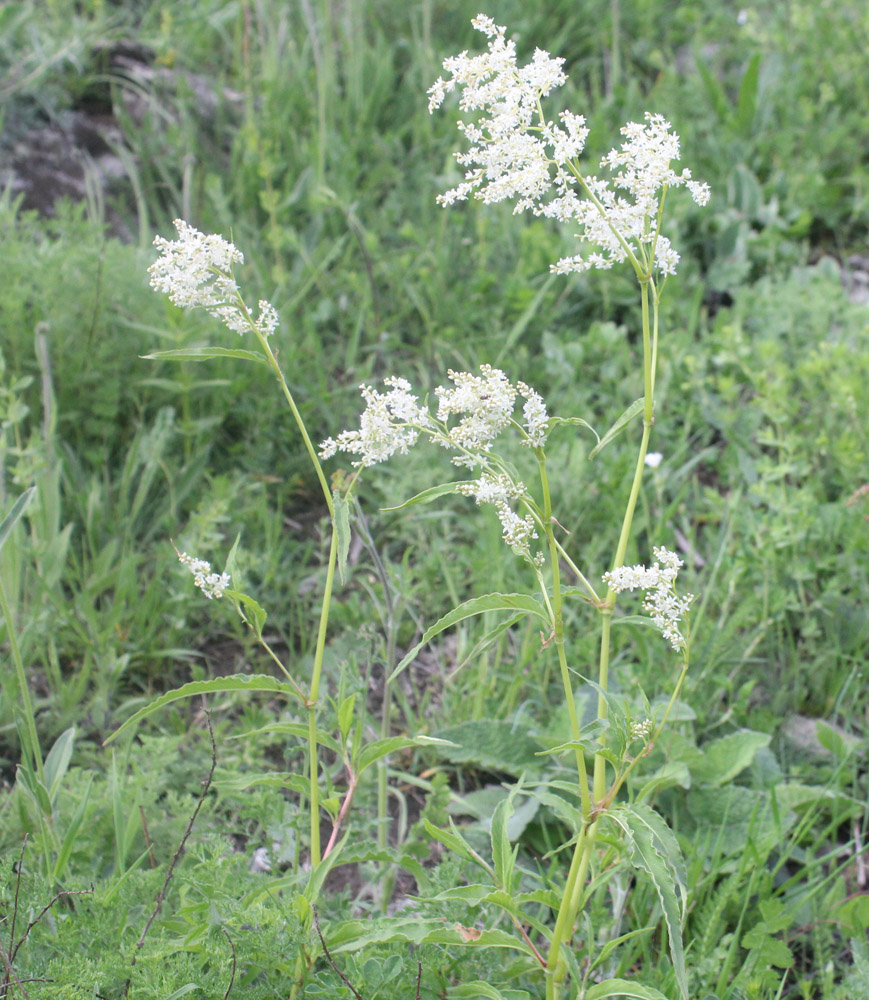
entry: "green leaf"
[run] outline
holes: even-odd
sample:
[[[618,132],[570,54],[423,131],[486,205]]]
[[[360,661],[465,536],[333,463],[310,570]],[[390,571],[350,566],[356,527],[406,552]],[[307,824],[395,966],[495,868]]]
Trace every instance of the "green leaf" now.
[[[654,930],[654,926],[650,925],[632,930],[616,938],[608,940],[600,949],[595,956],[590,968],[591,971],[606,963],[612,954],[619,946],[625,942],[641,935],[651,934]]]
[[[197,983],[189,983],[174,991],[166,997],[166,1000],[180,1000],[180,998],[192,992],[201,990]]]
[[[430,503],[444,495],[457,492],[457,488],[461,485],[474,485],[476,481],[456,481],[438,485],[425,490],[404,502],[396,506],[379,508],[384,512],[392,512],[404,509],[417,504],[426,504]]]
[[[750,134],[756,111],[761,54],[757,51],[751,58],[740,83],[736,115],[736,124],[739,130],[747,138]]]
[[[306,742],[310,734],[307,723],[279,722],[240,734],[228,737],[231,739],[246,739],[251,736],[274,733],[299,737]],[[316,729],[315,736],[317,743],[329,749],[339,756],[341,755],[341,748],[339,743],[328,733],[320,729]]]
[[[65,873],[72,852],[75,845],[77,835],[86,813],[93,777],[92,775],[65,832],[53,870],[53,877],[55,881],[60,880]]]
[[[515,851],[511,849],[508,831],[508,822],[513,813],[513,804],[515,797],[521,786],[521,782],[513,787],[507,797],[498,803],[492,816],[490,833],[495,871],[495,884],[509,893],[512,888],[513,877],[518,849],[518,843]]]
[[[49,818],[52,814],[52,806],[47,789],[38,776],[27,758],[22,758],[16,769],[16,783],[21,785],[25,792],[43,815]],[[21,728],[19,724],[19,739],[21,734]]]
[[[589,430],[594,436],[600,447],[602,440],[590,423],[581,418],[575,417],[570,418],[554,417],[550,417],[548,421],[548,427],[550,431],[561,425],[568,425],[581,426]]]
[[[475,864],[482,868],[490,875],[494,874],[491,868],[470,846],[460,834],[454,822],[450,819],[451,829],[448,831],[434,826],[429,820],[424,818],[423,822],[426,830],[429,835],[443,844],[464,860]]]
[[[346,741],[351,727],[353,723],[353,714],[356,697],[356,692],[343,699],[338,709],[337,716],[338,727],[342,737],[342,740]]]
[[[476,659],[506,632],[526,616],[524,611],[500,623],[478,640],[469,653],[459,663],[446,679],[451,680],[470,662]]]
[[[175,349],[156,352],[140,357],[147,360],[200,361],[218,358],[234,358],[268,365],[268,361],[262,353],[239,349],[228,349],[216,347],[205,347],[203,348],[189,348]]]
[[[383,757],[402,749],[418,746],[430,745],[446,747],[456,746],[447,740],[430,737],[401,737],[397,736],[375,741],[366,745],[362,750],[359,756],[357,766],[357,774],[361,774],[366,769]]]
[[[45,761],[44,772],[50,798],[53,806],[61,783],[70,763],[74,745],[76,730],[75,726],[67,729],[55,742]]]
[[[538,752],[539,756],[560,753],[578,746],[592,753],[600,751],[600,738],[609,725],[608,720],[597,719],[583,726],[580,732],[580,737],[576,740],[568,740],[557,745]]]
[[[696,762],[689,763],[692,779],[702,784],[719,787],[730,782],[734,777],[751,764],[757,752],[771,742],[771,735],[747,730],[741,730],[713,741],[701,747],[702,759]]]
[[[215,777],[214,786],[223,791],[234,792],[247,790],[252,787],[264,787],[297,792],[307,797],[310,792],[309,778],[293,772],[269,772],[265,773],[245,774],[233,773],[227,776]]]
[[[252,675],[240,674],[187,683],[181,687],[165,693],[127,719],[116,731],[108,736],[103,745],[109,744],[140,721],[166,705],[176,701],[202,694],[216,693],[265,692],[297,697],[292,686],[268,675]]]
[[[337,543],[337,555],[339,578],[342,585],[346,583],[347,564],[351,539],[351,532],[349,514],[350,506],[345,496],[335,491],[332,498],[333,504],[333,529],[336,533]]]
[[[634,418],[642,412],[644,405],[644,398],[639,398],[630,405],[603,436],[589,454],[589,459],[593,459],[602,449],[619,435],[629,424]]]
[[[439,730],[436,736],[449,743],[443,748],[443,757],[455,763],[472,763],[489,770],[504,772],[517,776],[526,770],[540,770],[542,762],[536,757],[542,746],[538,741],[506,720],[480,719],[465,722]]]
[[[460,925],[446,926],[441,919],[419,919],[409,920],[405,917],[368,920],[352,920],[332,924],[327,935],[327,945],[331,954],[359,951],[373,944],[388,942],[402,942],[414,944],[430,943],[454,946],[508,948],[530,956],[534,953],[519,937],[501,930],[481,930]]]
[[[650,617],[639,615],[630,615],[626,616],[613,618],[611,622],[612,626],[621,625],[638,625],[644,627],[649,627],[656,628],[654,621]]]
[[[671,761],[665,763],[654,773],[635,780],[634,785],[638,790],[638,799],[642,800],[665,789],[676,786],[688,789],[692,786],[689,768],[683,761]]]
[[[694,59],[702,81],[706,89],[707,94],[713,106],[721,124],[725,124],[730,116],[730,109],[726,93],[714,74],[709,68],[704,60],[698,56]]]
[[[448,628],[468,618],[490,611],[506,610],[513,611],[521,611],[527,614],[534,614],[549,624],[549,617],[544,606],[538,601],[528,595],[515,593],[511,594],[491,593],[462,603],[440,619],[425,632],[422,638],[404,657],[389,677],[388,682],[393,681],[414,659],[422,648],[433,638]]]
[[[817,720],[815,729],[818,741],[822,747],[834,756],[838,760],[843,760],[861,744],[859,739],[821,720]]]
[[[625,832],[631,863],[648,876],[658,896],[668,933],[669,945],[677,983],[684,1000],[688,1000],[688,990],[682,933],[682,923],[687,897],[685,868],[676,838],[658,814],[642,803],[613,810],[608,814]]]
[[[525,1000],[531,996],[527,991],[511,989],[499,990],[490,984],[482,981],[473,981],[464,983],[447,989],[447,997],[451,1000],[475,1000],[475,998],[486,998],[486,1000]]]
[[[609,997],[622,997],[635,998],[635,1000],[669,1000],[666,996],[657,990],[632,981],[620,979],[610,979],[596,984],[589,988],[584,995],[585,1000],[602,1000]]]
[[[1,550],[13,528],[37,493],[36,486],[32,486],[19,496],[6,516],[0,524],[0,550]]]
[[[241,587],[242,583],[241,573],[237,561],[237,554],[240,543],[241,533],[238,533],[227,557],[225,563],[225,570],[229,575],[235,586],[236,591]]]
[[[296,896],[296,902],[300,904],[303,910],[316,904],[325,879],[333,867],[338,863],[351,832],[349,829],[328,855],[312,870],[303,895]],[[304,912],[301,916],[307,916]]]
[[[256,600],[248,595],[235,590],[228,590],[224,592],[225,596],[235,604],[243,619],[254,632],[258,640],[262,640],[262,630],[267,618],[267,613]]]

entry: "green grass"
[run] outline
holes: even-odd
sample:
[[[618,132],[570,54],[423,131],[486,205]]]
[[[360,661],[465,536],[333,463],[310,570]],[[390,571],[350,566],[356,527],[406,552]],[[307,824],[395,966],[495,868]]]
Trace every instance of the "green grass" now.
[[[1,200],[0,492],[3,512],[33,483],[39,495],[0,553],[45,754],[72,725],[77,739],[55,803],[57,829],[73,846],[56,885],[39,868],[47,833],[13,781],[20,755],[13,663],[0,660],[1,937],[8,938],[22,833],[29,833],[19,899],[19,932],[58,889],[94,888],[94,895],[56,904],[17,955],[18,975],[53,978],[30,996],[120,996],[134,948],[210,763],[198,702],[163,711],[112,756],[101,741],[150,696],[193,679],[272,668],[229,607],[199,598],[169,541],[221,564],[239,532],[245,587],[268,609],[268,639],[303,677],[310,668],[329,524],[292,421],[263,373],[225,361],[179,366],[139,359],[150,351],[215,342],[214,322],[167,306],[146,286],[151,238],[181,213],[204,231],[222,231],[246,252],[242,281],[248,298],[269,297],[282,315],[274,346],[315,440],[355,423],[359,383],[396,373],[431,392],[453,368],[493,363],[540,389],[552,412],[582,415],[602,431],[638,395],[636,290],[622,273],[551,279],[547,270],[568,242],[549,224],[473,203],[447,212],[433,201],[457,176],[453,114],[427,115],[425,93],[445,56],[478,43],[468,23],[478,6],[349,2],[160,4],[20,0],[0,12],[1,148],[70,108],[114,109],[125,135],[128,187],[114,205],[136,236],[131,245],[106,237],[98,206],[59,206],[56,219],[38,219],[7,196]],[[762,3],[739,26],[734,7],[698,0],[664,11],[646,0],[607,2],[499,5],[524,55],[538,44],[568,58],[564,103],[588,115],[592,158],[606,151],[619,124],[651,107],[666,114],[682,137],[683,161],[714,188],[709,210],[667,204],[683,264],[666,297],[656,448],[665,458],[642,490],[632,563],[680,535],[696,560],[683,574],[698,597],[684,715],[643,773],[669,767],[652,799],[679,836],[688,864],[689,912],[685,934],[694,993],[726,1000],[851,1000],[867,994],[866,911],[855,857],[866,837],[865,666],[869,649],[869,501],[847,506],[869,469],[869,314],[843,292],[839,262],[864,249],[869,224],[864,117],[867,16],[858,5]],[[220,771],[137,969],[133,996],[224,995],[235,945],[240,990],[262,997],[289,994],[299,930],[292,869],[306,851],[306,825],[293,795],[248,783],[265,772],[302,770],[302,745],[273,736],[232,738],[294,713],[283,704],[213,701]],[[504,554],[496,522],[463,498],[395,513],[379,512],[452,475],[446,456],[425,452],[366,478],[360,496],[381,565],[363,546],[333,607],[322,728],[336,732],[340,701],[353,693],[367,739],[378,729],[379,687],[394,642],[403,651],[451,605],[477,593],[530,587],[526,567]],[[395,733],[434,733],[490,720],[543,741],[569,738],[557,674],[533,628],[518,627],[455,673],[491,621],[459,627],[402,676],[391,721]],[[450,809],[480,852],[492,851],[485,830],[506,775],[469,730],[470,757],[411,750],[391,759],[394,852],[428,898],[478,876],[430,842],[418,813],[444,828]],[[603,573],[635,457],[630,433],[590,460],[592,438],[560,431],[549,462],[558,518],[593,571]],[[372,941],[333,960],[366,999],[413,996],[420,959],[423,998],[449,996],[464,981],[539,994],[496,952]],[[597,971],[675,989],[655,894],[621,862],[599,876],[586,910],[598,942],[643,927]],[[562,881],[566,814],[541,793],[519,833],[522,892]],[[615,689],[635,706],[672,690],[672,660],[664,646],[623,628],[614,653]],[[354,918],[380,918],[383,867],[357,844],[359,862],[322,897],[321,921],[328,940]],[[702,761],[713,741],[751,729],[771,738],[723,785]],[[104,43],[141,42],[168,73],[144,87],[110,67]],[[495,911],[445,897],[422,908],[448,925],[500,927]],[[578,601],[569,610],[576,663],[594,663],[598,639],[590,612]],[[374,779],[356,793],[353,838],[374,843]],[[320,959],[303,995],[349,996],[332,965]],[[821,745],[795,745],[785,723],[796,715],[822,720]],[[531,757],[522,764],[536,781],[568,777],[555,759]],[[200,74],[215,93],[214,110],[204,114],[186,72]],[[270,848],[274,876],[246,872],[254,848]],[[326,758],[327,783],[344,789],[341,761]],[[136,90],[145,112],[137,122],[122,99]],[[261,891],[270,877],[288,879],[280,894]]]

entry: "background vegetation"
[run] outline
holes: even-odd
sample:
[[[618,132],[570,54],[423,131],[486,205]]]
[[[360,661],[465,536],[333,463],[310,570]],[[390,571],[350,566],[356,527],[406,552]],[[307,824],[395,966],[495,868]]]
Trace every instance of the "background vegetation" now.
[[[20,694],[10,656],[0,662],[0,936],[8,937],[16,893],[20,933],[58,889],[94,891],[59,903],[29,934],[14,963],[31,996],[119,996],[135,945],[212,760],[201,705],[168,709],[112,753],[101,740],[154,694],[192,679],[269,667],[230,608],[200,599],[168,541],[220,564],[239,532],[245,589],[269,609],[268,636],[302,675],[310,666],[323,561],[324,511],[291,421],[263,374],[225,361],[179,367],[139,360],[151,350],[212,342],[214,321],[173,309],[147,287],[150,240],[178,215],[244,249],[246,297],[266,296],[280,311],[279,358],[316,439],[354,424],[360,381],[403,374],[425,389],[441,384],[445,369],[492,363],[538,388],[553,411],[607,426],[637,393],[635,288],[627,272],[556,279],[547,272],[571,239],[545,222],[474,204],[446,212],[433,199],[456,178],[454,115],[427,115],[425,94],[445,56],[480,44],[469,24],[477,3],[241,0],[13,1],[0,8],[0,158],[33,157],[36,130],[73,130],[81,116],[102,122],[123,176],[41,216],[10,185],[0,201],[0,487],[3,514],[29,485],[39,493],[0,553],[0,575],[11,605],[45,754],[52,746],[51,831],[17,780]],[[669,204],[683,263],[665,298],[665,357],[653,446],[665,456],[642,494],[637,562],[657,543],[680,546],[698,602],[684,715],[658,757],[684,769],[656,799],[687,852],[691,895],[686,940],[696,996],[849,1000],[869,996],[865,871],[869,498],[856,495],[869,478],[869,305],[867,143],[869,15],[862,5],[813,0],[735,5],[704,0],[664,6],[647,0],[501,1],[487,12],[511,28],[526,56],[538,45],[567,58],[563,102],[589,118],[591,159],[609,149],[619,125],[649,109],[666,114],[682,137],[683,163],[714,189],[709,209]],[[294,798],[255,777],[300,767],[300,747],[274,737],[231,738],[273,720],[278,704],[228,699],[210,705],[218,745],[218,774],[136,968],[135,997],[222,996],[229,979],[231,935],[241,985],[251,997],[287,996],[300,927],[288,898],[306,849]],[[419,817],[443,824],[449,812],[482,832],[508,777],[541,766],[534,750],[566,729],[556,676],[533,631],[509,634],[457,671],[482,633],[467,626],[407,672],[391,727],[396,733],[463,734],[457,759],[422,751],[393,760],[391,841],[406,863],[387,877],[371,852],[337,872],[320,914],[324,925],[380,915],[383,897],[435,896],[461,878],[461,863],[430,846]],[[504,556],[497,523],[464,504],[380,513],[436,481],[428,456],[385,467],[363,485],[362,502],[380,563],[362,543],[333,612],[326,685],[336,707],[350,693],[375,730],[387,648],[411,646],[423,625],[474,592],[521,588],[526,570]],[[460,990],[469,981],[501,982],[523,997],[500,956],[435,946],[385,945],[349,934],[333,957],[366,999],[412,996],[419,959],[422,997],[488,995]],[[585,564],[603,569],[635,452],[628,439],[589,461],[589,441],[565,435],[551,473],[559,521],[584,544]],[[652,894],[625,882],[625,926],[647,929],[619,951],[619,972],[672,986]],[[666,647],[624,634],[615,664],[620,690],[667,694],[673,681]],[[540,800],[516,829],[526,867],[544,871],[558,818]],[[489,919],[485,911],[442,899],[425,916],[471,927]],[[359,789],[352,822],[361,842],[373,838],[373,781]],[[304,995],[349,996],[332,965],[320,962]],[[576,611],[576,658],[593,661],[597,639]],[[257,848],[269,849],[271,874],[252,865]],[[38,852],[54,836],[50,867]],[[23,833],[32,838],[16,877]],[[525,750],[509,734],[530,731]]]

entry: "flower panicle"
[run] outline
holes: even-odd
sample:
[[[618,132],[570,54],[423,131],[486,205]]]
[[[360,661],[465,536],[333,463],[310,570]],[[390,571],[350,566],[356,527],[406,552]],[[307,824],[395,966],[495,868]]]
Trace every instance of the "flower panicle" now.
[[[454,464],[472,469],[480,465],[497,437],[514,421],[513,414],[517,398],[523,398],[523,444],[533,447],[543,447],[548,433],[549,419],[543,398],[524,382],[512,384],[502,370],[486,364],[480,366],[479,373],[447,371],[453,386],[439,386],[435,391],[437,406],[434,416],[413,392],[411,384],[404,378],[390,377],[383,381],[389,391],[383,393],[366,384],[359,386],[366,405],[361,417],[359,430],[345,430],[335,438],[329,438],[322,442],[319,455],[323,459],[331,458],[340,451],[360,456],[353,464],[358,467],[370,466],[386,460],[396,454],[406,454],[424,432],[432,442],[457,453],[452,460]]]
[[[616,593],[640,589],[646,593],[642,606],[650,615],[654,624],[675,650],[680,651],[687,649],[687,641],[681,630],[681,622],[688,612],[694,599],[692,594],[678,595],[675,588],[676,579],[683,562],[676,554],[663,547],[654,547],[653,552],[657,561],[650,567],[640,565],[619,567],[602,575],[604,582]]]
[[[153,242],[161,254],[148,268],[151,287],[167,295],[172,303],[182,308],[202,307],[233,331],[241,335],[253,329],[267,339],[273,334],[279,323],[277,311],[268,301],[260,300],[258,304],[259,313],[255,320],[245,305],[232,272],[233,264],[244,264],[244,255],[232,243],[215,234],[205,235],[183,220],[177,219],[173,222],[179,238],[173,242],[157,235]]]
[[[506,29],[481,13],[471,23],[488,38],[487,51],[471,57],[466,51],[443,62],[446,78],[440,77],[429,90],[429,110],[434,112],[454,89],[461,89],[460,111],[477,114],[477,121],[460,121],[458,126],[468,143],[468,149],[454,154],[465,172],[462,182],[436,198],[444,206],[472,197],[488,203],[515,199],[514,212],[528,211],[580,227],[578,238],[598,249],[561,258],[550,270],[565,273],[609,268],[631,256],[664,275],[674,274],[680,257],[667,238],[659,232],[656,218],[664,190],[684,185],[698,205],[706,205],[711,194],[708,185],[694,180],[689,169],[677,174],[670,164],[679,159],[679,137],[662,115],[646,112],[644,122],[628,122],[621,130],[624,141],[602,158],[600,165],[610,177],[583,176],[579,163],[589,133],[585,117],[566,110],[560,113],[558,123],[544,119],[539,101],[567,81],[563,59],[538,48],[527,65],[517,65],[515,42],[506,38]]]
[[[182,551],[178,556],[180,562],[188,568],[193,575],[195,584],[209,600],[214,599],[219,599],[230,585],[231,579],[230,575],[224,572],[220,574],[214,573],[209,562],[191,556]]]
[[[478,373],[447,371],[452,385],[438,387],[434,393],[437,403],[434,415],[418,399],[407,380],[393,377],[385,379],[386,393],[363,383],[361,391],[366,404],[358,430],[347,430],[322,442],[319,454],[324,460],[342,451],[357,456],[353,462],[356,467],[370,467],[397,454],[406,454],[423,433],[432,442],[453,452],[452,463],[472,470],[480,468],[479,476],[474,482],[458,485],[457,491],[476,500],[478,505],[493,505],[501,523],[504,541],[520,555],[534,563],[529,544],[537,537],[535,520],[531,514],[519,515],[510,503],[528,496],[525,485],[491,469],[491,449],[496,438],[511,424],[519,428],[524,445],[539,449],[545,445],[549,427],[549,419],[544,401],[536,391],[524,382],[511,383],[502,370],[483,364]],[[521,423],[514,418],[516,403],[519,398],[524,400]]]

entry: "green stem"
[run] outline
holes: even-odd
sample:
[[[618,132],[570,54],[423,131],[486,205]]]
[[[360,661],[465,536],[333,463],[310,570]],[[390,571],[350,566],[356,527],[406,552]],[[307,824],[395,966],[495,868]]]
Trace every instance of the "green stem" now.
[[[318,750],[316,734],[317,706],[338,548],[337,535],[334,520],[334,507],[330,489],[317,454],[276,357],[267,338],[259,331],[251,319],[251,324],[293,415],[318,478],[332,522],[330,547],[326,579],[321,608],[311,681],[307,701],[308,730],[310,829],[310,859],[312,868],[316,867],[321,859],[319,820],[319,783]]]
[[[542,491],[544,501],[543,524],[549,547],[552,577],[552,596],[551,603],[554,637],[563,687],[568,711],[572,741],[579,741],[581,732],[571,683],[564,642],[563,609],[558,548],[554,535],[552,515],[551,497],[546,470],[545,458],[542,449],[538,449],[538,459]],[[582,808],[583,820],[587,820],[591,807],[584,751],[578,744],[575,748],[575,755]]]
[[[594,809],[582,812],[587,822],[592,814],[596,818],[579,837],[558,914],[548,956],[547,1000],[557,1000],[567,967],[559,955],[562,944],[571,934],[591,861],[600,815],[606,808],[606,761],[601,753],[595,753],[593,782]],[[612,566],[613,570],[623,566],[641,486],[646,456],[654,418],[654,364],[656,360],[658,324],[658,296],[652,297],[655,336],[654,351],[652,341],[652,321],[650,315],[650,278],[646,275],[640,278],[643,336],[643,371],[644,393],[643,432],[631,487]],[[612,608],[615,602],[615,592],[610,586],[601,608],[602,620],[598,683],[598,720],[605,720],[608,714],[607,697],[610,657]]]
[[[321,859],[319,827],[319,808],[318,757],[316,735],[316,710],[323,664],[329,612],[337,559],[337,533],[333,528],[319,625],[315,650],[313,669],[307,705],[308,711],[308,729],[310,776],[310,846],[312,867],[316,867]]]
[[[597,820],[582,829],[577,841],[554,930],[547,959],[546,1000],[557,1000],[568,968],[560,955],[561,948],[572,932],[591,860],[599,822]]]
[[[313,445],[302,418],[276,358],[266,337],[255,331],[260,344],[266,355],[267,359],[293,415],[319,481],[329,511],[330,517],[334,517],[332,495],[316,450]]]

